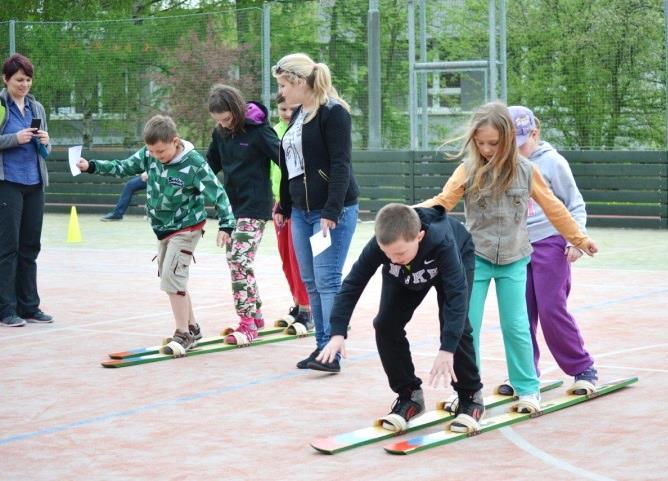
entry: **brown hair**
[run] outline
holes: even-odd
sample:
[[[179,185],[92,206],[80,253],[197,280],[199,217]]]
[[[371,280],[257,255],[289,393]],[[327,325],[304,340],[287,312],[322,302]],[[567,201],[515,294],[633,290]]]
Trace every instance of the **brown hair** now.
[[[148,121],[145,125],[143,133],[144,141],[147,145],[153,145],[159,142],[171,142],[177,135],[176,125],[173,119],[166,115],[156,115],[151,118]]]
[[[413,241],[418,235],[422,225],[419,217],[417,213],[413,208],[403,204],[397,203],[389,203],[379,210],[375,218],[374,230],[377,242],[381,245],[386,246],[391,244],[400,239],[407,241]]]
[[[4,62],[3,67],[3,73],[6,78],[9,79],[21,69],[28,77],[33,78],[33,65],[30,60],[26,57],[17,53],[12,55]]]
[[[222,84],[214,84],[209,91],[208,102],[209,113],[220,113],[231,112],[233,119],[232,124],[229,130],[233,133],[244,132],[245,115],[247,104],[241,92],[237,89],[231,86]]]

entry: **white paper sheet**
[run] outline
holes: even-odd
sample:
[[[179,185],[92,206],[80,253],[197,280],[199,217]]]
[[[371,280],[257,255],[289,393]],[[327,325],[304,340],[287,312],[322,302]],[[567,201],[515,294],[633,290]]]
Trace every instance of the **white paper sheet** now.
[[[331,237],[330,233],[324,238],[322,231],[321,231],[310,237],[310,241],[313,255],[314,258],[321,253],[331,245]]]
[[[68,152],[69,165],[72,175],[75,176],[81,174],[81,172],[77,165],[81,157],[82,150],[82,146],[80,144],[79,146],[69,147]]]

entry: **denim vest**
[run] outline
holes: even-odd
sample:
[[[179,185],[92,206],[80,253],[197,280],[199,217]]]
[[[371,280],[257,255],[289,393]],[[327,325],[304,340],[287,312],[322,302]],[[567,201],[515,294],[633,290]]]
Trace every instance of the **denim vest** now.
[[[532,174],[532,166],[530,162],[519,156],[516,176],[509,188],[496,198],[490,194],[483,195],[477,200],[472,199],[470,192],[470,178],[464,196],[466,225],[473,238],[477,255],[495,264],[506,265],[526,257],[532,253],[532,248],[528,238],[527,223],[528,204],[531,190]]]

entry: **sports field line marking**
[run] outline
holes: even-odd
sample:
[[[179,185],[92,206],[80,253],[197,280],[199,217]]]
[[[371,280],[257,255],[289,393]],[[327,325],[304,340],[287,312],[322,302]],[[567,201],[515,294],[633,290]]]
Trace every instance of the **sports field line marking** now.
[[[162,317],[159,322],[167,322],[172,325],[170,320],[172,315],[172,311],[162,311],[162,312],[117,318],[108,320],[89,323],[58,328],[46,328],[49,330],[44,330],[34,331],[23,334],[19,334],[6,337],[0,337],[0,342],[7,341],[12,341],[20,338],[31,337],[39,337],[50,334],[90,327],[127,321],[131,321],[143,319],[149,319],[155,317]],[[234,309],[230,302],[223,304],[216,304],[194,307],[194,311],[218,308],[228,306],[233,313]],[[261,298],[268,300],[276,299],[285,297],[284,295],[276,296],[266,295]],[[14,347],[21,347],[27,344],[18,343],[2,348],[7,349]],[[51,340],[42,342],[53,342]],[[233,322],[231,318],[230,324]]]
[[[549,465],[561,470],[566,471],[574,475],[576,479],[587,479],[597,481],[615,481],[612,479],[573,465],[562,459],[557,458],[543,451],[532,444],[510,427],[505,427],[500,430],[501,434],[516,446],[534,457]]]
[[[129,335],[143,337],[149,337],[156,338],[155,333],[147,333],[135,332],[123,330],[111,330],[95,329],[76,327],[71,328],[72,331],[91,333],[96,333],[103,334],[105,333],[119,335]]]
[[[596,367],[599,368],[613,369],[622,370],[640,371],[647,372],[668,373],[668,369],[660,369],[644,368],[632,366],[607,365],[605,365],[596,363]]]
[[[610,478],[604,477],[599,475],[574,466],[567,462],[546,453],[536,447],[515,431],[512,426],[501,428],[501,434],[522,450],[546,463],[567,471],[574,473],[578,476],[599,481],[615,481]],[[651,349],[658,347],[668,346],[668,342],[663,344],[648,345],[605,353],[593,356],[597,359],[625,353]],[[541,370],[543,374],[560,369],[557,364]],[[604,367],[603,365],[597,364],[598,367]]]
[[[169,400],[159,401],[128,409],[114,412],[37,430],[0,437],[0,446],[6,445],[39,437],[67,431],[78,428],[146,412],[158,410],[164,407],[180,405],[194,401],[215,397],[226,393],[240,391],[249,387],[264,385],[284,380],[313,374],[312,370],[295,370],[281,374],[261,376],[249,381],[232,385],[227,385],[194,393]],[[370,355],[366,354],[352,359],[353,362],[364,359]]]

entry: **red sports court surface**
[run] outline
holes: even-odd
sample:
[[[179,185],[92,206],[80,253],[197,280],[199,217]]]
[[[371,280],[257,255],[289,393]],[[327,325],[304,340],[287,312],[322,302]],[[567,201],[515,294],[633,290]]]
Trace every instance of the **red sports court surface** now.
[[[668,422],[664,412],[668,393],[668,232],[607,229],[590,229],[602,252],[594,259],[582,259],[575,264],[570,305],[578,320],[602,381],[636,375],[640,382],[617,393],[546,416],[411,456],[392,456],[381,449],[389,440],[331,456],[316,453],[308,444],[313,439],[364,427],[389,410],[393,399],[377,356],[372,325],[380,283],[377,275],[358,304],[347,345],[348,357],[339,376],[298,370],[293,365],[315,347],[313,338],[303,339],[120,369],[103,369],[99,363],[110,352],[155,344],[173,330],[167,298],[157,287],[153,236],[142,218],[131,217],[117,223],[100,223],[97,216],[79,216],[84,243],[65,244],[68,215],[47,215],[39,267],[39,282],[43,309],[56,317],[55,324],[0,329],[0,480],[151,480],[356,480],[453,479],[516,480],[661,480],[668,475]],[[196,251],[197,263],[191,270],[191,290],[197,315],[206,335],[212,335],[234,321],[228,271],[223,252],[215,247],[212,225]],[[258,257],[257,275],[268,321],[284,313],[291,301],[276,252],[274,232],[268,229]],[[407,327],[418,372],[425,380],[438,347],[435,296],[431,296]],[[482,347],[485,393],[505,378],[505,364],[493,289],[487,302]],[[372,224],[359,224],[346,270],[371,234]],[[558,369],[544,346],[542,364],[543,378],[571,380]],[[424,389],[429,407],[450,394],[445,389]],[[545,395],[545,400],[561,395],[562,390]]]

